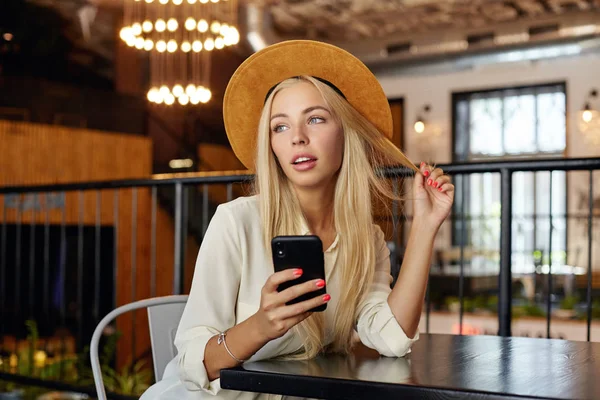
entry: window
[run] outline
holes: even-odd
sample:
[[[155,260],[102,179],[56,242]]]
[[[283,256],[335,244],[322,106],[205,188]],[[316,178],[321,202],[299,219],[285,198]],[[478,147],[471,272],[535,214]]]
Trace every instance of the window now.
[[[461,162],[525,158],[539,158],[562,157],[566,146],[566,97],[564,83],[523,88],[502,89],[471,93],[458,93],[453,95],[454,135],[454,160]],[[550,247],[550,224],[552,220],[552,257],[553,267],[565,263],[566,239],[566,172],[554,171],[550,182],[550,172],[525,172],[513,174],[513,189],[512,264],[513,272],[531,272],[533,267],[548,263],[548,255]],[[488,173],[464,176],[467,221],[464,227],[466,235],[462,241],[462,220],[454,224],[453,240],[456,245],[463,244],[481,250],[499,250],[500,222],[500,175]],[[457,189],[456,214],[460,215],[462,177],[457,177]],[[472,260],[483,267],[498,267],[497,259]],[[550,209],[550,186],[552,190],[552,209]]]

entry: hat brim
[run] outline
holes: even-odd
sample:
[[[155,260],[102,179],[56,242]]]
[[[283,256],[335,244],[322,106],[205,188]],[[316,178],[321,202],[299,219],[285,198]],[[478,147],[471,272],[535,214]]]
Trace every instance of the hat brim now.
[[[291,77],[303,75],[313,76],[327,80],[340,89],[350,104],[388,138],[393,136],[393,120],[387,97],[375,76],[360,60],[348,52],[335,46],[321,42],[305,40],[294,40],[279,43],[268,47],[252,55],[241,64],[230,79],[224,96],[223,115],[226,132],[233,150],[241,162],[250,170],[255,170],[254,163],[259,122],[266,95],[271,88],[282,81]]]

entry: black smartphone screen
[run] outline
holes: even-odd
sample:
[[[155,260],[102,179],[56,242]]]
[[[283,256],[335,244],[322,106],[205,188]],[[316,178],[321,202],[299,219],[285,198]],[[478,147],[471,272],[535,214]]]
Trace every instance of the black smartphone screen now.
[[[278,291],[282,291],[294,285],[306,282],[310,280],[319,279],[325,280],[324,259],[321,239],[318,236],[308,235],[306,236],[278,236],[272,239],[271,243],[272,247],[273,261],[275,272],[281,271],[294,268],[301,268],[303,272],[302,276],[292,281],[285,282],[278,287]],[[322,296],[326,294],[326,286],[320,289],[300,296],[286,304],[295,304],[318,296]],[[327,308],[327,303],[322,305],[309,311],[323,311]]]

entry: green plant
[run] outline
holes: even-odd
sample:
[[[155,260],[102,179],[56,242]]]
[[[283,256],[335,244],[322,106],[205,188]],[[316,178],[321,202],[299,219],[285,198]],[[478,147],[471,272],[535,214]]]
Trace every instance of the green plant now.
[[[112,368],[103,369],[103,378],[106,388],[111,391],[127,395],[141,395],[150,385],[153,375],[151,370],[146,367],[144,360],[139,360],[132,364],[128,363],[118,372]]]
[[[139,360],[133,363],[128,361],[119,371],[113,367],[114,356],[116,351],[118,339],[122,336],[121,332],[117,331],[107,336],[99,354],[99,359],[104,383],[107,390],[113,392],[127,395],[140,396],[150,385],[153,378],[153,371],[147,367],[144,360]],[[78,369],[80,372],[80,377],[79,384],[86,385],[93,385],[93,377],[87,356],[89,353],[89,347],[86,347],[81,355],[78,359]]]
[[[475,297],[473,301],[473,305],[474,309],[479,310],[486,310],[487,308],[487,300],[485,296],[479,295]]]
[[[58,379],[69,382],[76,382],[78,377],[77,371],[75,368],[75,364],[77,357],[74,355],[64,355],[50,359],[46,359],[46,354],[38,349],[39,335],[37,324],[34,320],[27,320],[25,323],[28,333],[27,338],[28,346],[20,350],[17,354],[18,362],[16,370],[16,374],[41,378],[43,379],[58,380]],[[43,363],[36,363],[36,356],[39,352],[44,359]]]
[[[0,380],[0,393],[10,393],[16,390],[17,389],[17,385],[13,382],[8,381]]]
[[[450,306],[456,303],[459,303],[459,301],[458,297],[450,296],[444,298],[444,305],[448,308],[450,308]]]
[[[17,353],[18,362],[15,373],[21,375],[38,377],[42,379],[57,380],[83,386],[93,386],[93,376],[89,360],[89,346],[85,347],[81,353],[50,358],[46,358],[46,354],[38,349],[39,339],[39,333],[36,322],[29,319],[26,324],[28,334],[27,339],[28,344]],[[140,396],[150,385],[153,378],[153,372],[146,364],[144,360],[130,361],[117,371],[113,366],[118,340],[122,335],[119,331],[105,336],[104,342],[101,347],[99,357],[104,380],[107,390],[125,395]],[[0,393],[9,391],[16,387],[13,383],[0,381]],[[35,362],[38,355],[44,358],[43,362]]]
[[[498,297],[497,295],[493,295],[488,297],[487,305],[487,309],[490,311],[497,313],[498,309]]]
[[[532,303],[527,303],[520,306],[512,306],[512,317],[517,318],[525,316],[541,317],[545,316],[544,310],[538,306]]]
[[[576,305],[578,304],[580,300],[578,296],[574,295],[570,296],[565,296],[565,298],[561,300],[560,304],[560,308],[566,310],[574,310]]]

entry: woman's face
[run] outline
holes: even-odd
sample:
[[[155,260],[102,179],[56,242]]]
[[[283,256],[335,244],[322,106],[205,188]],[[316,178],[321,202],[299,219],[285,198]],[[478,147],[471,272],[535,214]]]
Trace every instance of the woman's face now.
[[[298,188],[309,188],[314,189],[330,186],[334,183],[343,159],[344,137],[341,124],[336,121],[320,93],[312,84],[305,81],[301,81],[293,86],[280,90],[275,96],[272,103],[270,125],[272,149],[287,178]]]

